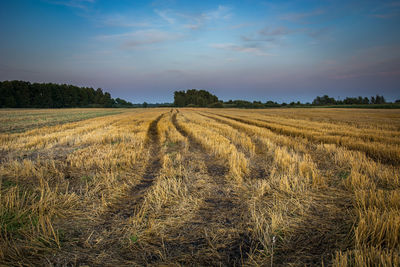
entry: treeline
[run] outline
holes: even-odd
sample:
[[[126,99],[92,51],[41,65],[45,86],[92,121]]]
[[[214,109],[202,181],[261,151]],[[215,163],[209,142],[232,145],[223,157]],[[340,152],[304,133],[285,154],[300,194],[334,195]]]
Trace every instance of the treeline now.
[[[212,94],[205,90],[201,90],[191,89],[186,91],[175,91],[174,94],[174,105],[178,107],[192,106],[195,107],[206,107],[212,105],[219,105],[220,101],[219,103],[218,97]]]
[[[301,103],[300,101],[287,103],[279,103],[271,101],[267,101],[263,103],[260,101],[253,101],[253,102],[242,100],[230,100],[223,103],[223,107],[248,108],[260,108],[283,107],[302,107],[335,106],[343,106],[350,107],[348,106],[361,107],[389,107],[396,107],[399,105],[387,105],[392,103],[388,103],[383,96],[378,95],[369,97],[347,97],[342,100],[337,100],[327,95],[322,96],[318,96],[310,103]],[[400,104],[400,100],[396,100],[395,102]]]
[[[270,100],[265,102],[257,101],[235,100],[231,100],[224,102],[218,99],[218,97],[205,90],[190,89],[186,91],[174,91],[174,106],[179,107],[202,107],[225,108],[261,108],[284,107],[291,107],[336,106],[344,106],[348,107],[349,105],[355,107],[398,107],[400,100],[395,101],[396,105],[388,105],[384,97],[379,95],[369,97],[347,97],[343,100],[337,100],[327,95],[322,96],[318,96],[310,103],[301,103],[300,101],[287,103],[278,103]]]
[[[365,97],[361,97],[363,96],[355,97],[347,97],[343,100],[337,100],[327,95],[321,96],[323,97],[318,96],[313,100],[312,104],[315,105],[349,105],[356,104],[360,105],[361,104],[365,105],[374,104],[385,104],[386,102],[385,98],[384,97],[379,95],[369,97],[371,98]]]
[[[33,83],[22,81],[4,81],[0,83],[0,108],[61,108],[84,107],[133,107],[132,103],[131,103],[119,98],[113,99],[109,92],[103,92],[102,88],[95,89],[88,87],[81,87],[65,84],[43,83]]]

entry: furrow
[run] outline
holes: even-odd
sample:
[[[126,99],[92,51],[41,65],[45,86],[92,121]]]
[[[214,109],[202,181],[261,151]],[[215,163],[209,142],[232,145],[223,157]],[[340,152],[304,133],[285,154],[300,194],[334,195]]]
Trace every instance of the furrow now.
[[[209,154],[193,136],[184,129],[177,120],[175,112],[172,117],[173,126],[184,136],[188,138],[189,144],[189,153],[194,157],[198,157],[200,161],[204,162],[210,181],[203,204],[196,215],[182,227],[184,232],[189,234],[183,238],[184,242],[178,245],[168,244],[169,246],[174,248],[174,254],[179,255],[192,255],[193,258],[181,264],[189,264],[195,262],[201,265],[216,266],[240,266],[246,258],[251,246],[251,241],[249,235],[244,228],[243,216],[245,209],[234,189],[226,182],[225,176],[228,172],[228,168],[216,158]],[[206,255],[217,255],[212,257],[206,257]]]
[[[300,218],[302,222],[293,224],[286,234],[286,238],[281,243],[274,257],[274,261],[277,266],[286,266],[292,264],[297,264],[316,265],[321,264],[321,260],[325,263],[330,263],[332,260],[332,256],[336,251],[346,249],[351,246],[350,236],[352,225],[352,216],[349,211],[352,207],[352,201],[349,193],[340,188],[337,188],[337,183],[330,183],[332,185],[328,187],[322,186],[323,187],[310,188],[307,192],[307,200],[303,200],[307,206],[305,211]],[[317,170],[327,183],[326,179],[337,179],[329,175],[330,172],[336,172],[336,166],[332,165],[329,166],[316,164]],[[313,160],[320,158],[316,163],[324,162],[333,160],[326,155],[322,155],[320,150],[312,149],[303,152],[310,155]],[[268,157],[261,158],[252,164],[265,166],[266,173],[270,172],[274,163],[274,154],[271,153],[272,158]],[[230,123],[222,119],[201,113],[201,115],[219,122],[229,125],[233,128],[243,131],[245,130],[238,126]],[[252,135],[253,142],[257,142],[261,136]],[[267,150],[266,144],[259,144]]]
[[[328,144],[334,144],[345,147],[345,148],[356,151],[364,152],[367,156],[373,160],[378,161],[384,164],[393,165],[398,165],[400,162],[400,155],[395,148],[390,150],[387,145],[383,144],[387,149],[381,149],[375,148],[367,143],[361,142],[352,142],[342,141],[342,139],[334,139],[320,138],[316,136],[308,135],[306,133],[299,131],[295,132],[291,132],[286,130],[271,126],[267,122],[257,121],[249,121],[245,119],[240,118],[231,116],[208,112],[208,113],[247,124],[267,129],[274,133],[290,137],[302,137],[314,142],[322,142]],[[382,145],[377,143],[376,145]]]

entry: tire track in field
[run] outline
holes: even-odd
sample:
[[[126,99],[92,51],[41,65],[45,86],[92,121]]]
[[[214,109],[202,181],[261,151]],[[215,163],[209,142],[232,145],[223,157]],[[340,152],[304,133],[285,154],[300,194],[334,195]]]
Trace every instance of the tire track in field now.
[[[183,255],[192,257],[182,264],[191,264],[195,263],[201,266],[235,266],[242,265],[244,259],[246,258],[251,246],[251,240],[244,227],[242,216],[244,208],[234,190],[230,188],[225,180],[225,176],[228,172],[228,168],[219,163],[217,159],[209,154],[194,137],[183,129],[177,121],[176,117],[178,113],[177,112],[172,115],[172,123],[180,134],[188,139],[189,143],[189,152],[200,161],[204,162],[206,166],[208,176],[211,180],[203,205],[195,216],[182,227],[182,233],[177,233],[177,235],[185,235],[181,244],[166,244],[168,250],[172,252],[171,258],[178,258]]]
[[[348,234],[352,232],[352,222],[351,218],[352,200],[348,193],[341,188],[337,188],[336,178],[329,175],[330,172],[337,173],[336,166],[332,165],[328,165],[325,163],[335,161],[326,153],[321,154],[321,151],[316,150],[312,142],[307,149],[308,153],[324,177],[329,177],[330,183],[328,187],[313,191],[313,204],[304,216],[302,225],[295,227],[290,235],[284,244],[284,249],[277,250],[274,261],[277,266],[300,265],[320,265],[322,260],[326,264],[330,263],[335,252],[339,250],[343,251],[351,247],[351,239]],[[230,126],[238,130],[243,131],[243,129],[221,119],[212,117],[205,114],[200,114],[206,117]],[[233,117],[218,115],[220,114],[208,113],[234,120]],[[251,123],[247,123],[239,119],[235,120],[245,124],[259,126]],[[248,135],[256,141],[257,137]]]
[[[265,158],[265,148],[263,144],[259,141],[257,137],[252,136],[246,133],[250,137],[256,148],[255,151],[255,156],[249,157],[250,169],[250,178],[261,179],[267,179],[269,175],[269,170],[265,167],[270,165],[272,162],[272,158]],[[218,118],[214,117],[198,112],[198,114],[205,117],[213,120],[222,124],[228,125],[234,129],[238,130],[239,132],[243,132],[241,128],[230,124],[225,121]]]
[[[147,133],[147,139],[144,147],[148,147],[150,151],[149,159],[151,159],[148,163],[141,180],[138,184],[132,187],[129,191],[129,196],[126,200],[119,204],[120,208],[117,213],[119,213],[122,218],[128,218],[135,214],[137,208],[139,204],[143,201],[145,194],[150,186],[152,186],[161,168],[161,147],[159,134],[158,127],[158,123],[165,114],[161,114],[154,120],[150,124]]]
[[[109,210],[105,212],[98,223],[93,225],[84,226],[73,234],[72,238],[76,240],[74,246],[70,248],[68,253],[60,258],[64,258],[64,262],[59,264],[57,259],[53,261],[58,265],[67,265],[78,266],[82,265],[95,266],[102,266],[105,264],[109,266],[125,266],[132,265],[130,262],[132,258],[131,252],[126,250],[122,244],[126,239],[125,226],[126,228],[127,219],[135,214],[143,200],[147,191],[153,184],[161,167],[161,153],[160,139],[158,129],[158,123],[165,114],[161,114],[150,123],[147,133],[147,138],[145,145],[150,151],[149,156],[149,160],[145,169],[144,174],[140,182],[128,190],[126,196],[110,206]]]

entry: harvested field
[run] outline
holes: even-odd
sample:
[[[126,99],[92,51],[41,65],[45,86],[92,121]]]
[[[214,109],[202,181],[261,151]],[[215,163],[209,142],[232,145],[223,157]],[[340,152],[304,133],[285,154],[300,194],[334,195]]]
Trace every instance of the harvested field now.
[[[399,266],[400,260],[400,110],[318,109],[271,109],[263,110],[162,108],[112,110],[107,109],[53,110],[0,110],[0,167],[0,264],[15,266],[83,266],[146,266]]]

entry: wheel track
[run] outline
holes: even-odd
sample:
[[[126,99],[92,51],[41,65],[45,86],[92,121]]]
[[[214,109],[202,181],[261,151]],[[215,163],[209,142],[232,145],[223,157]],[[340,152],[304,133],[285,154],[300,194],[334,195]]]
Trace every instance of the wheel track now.
[[[308,226],[295,229],[285,244],[285,250],[278,250],[274,258],[277,266],[285,266],[293,264],[320,265],[322,259],[325,264],[331,262],[333,253],[338,250],[345,250],[352,245],[346,241],[351,239],[348,234],[352,232],[352,225],[350,221],[343,220],[351,216],[349,213],[352,207],[352,201],[348,194],[340,188],[335,188],[335,184],[334,180],[329,187],[315,192],[315,197],[316,205],[310,208],[309,213],[305,215],[303,224]],[[325,162],[334,161],[326,155],[321,155],[314,149],[308,148],[309,153],[320,171],[327,174],[330,170],[325,170],[326,166]],[[235,129],[243,131],[240,127],[235,126],[224,120],[203,114],[199,113],[201,115],[219,122],[230,126]],[[238,121],[250,125],[260,126],[232,117],[219,115],[220,114],[208,113],[215,115]],[[256,143],[257,138],[249,135]],[[339,235],[342,243],[336,241]]]
[[[150,160],[145,168],[143,177],[140,182],[128,190],[128,194],[110,207],[108,211],[104,213],[101,219],[97,224],[86,227],[75,232],[71,238],[77,240],[68,253],[62,257],[59,256],[52,260],[56,265],[76,265],[103,266],[107,261],[106,265],[110,266],[131,265],[132,256],[130,251],[126,251],[121,244],[125,239],[125,234],[124,230],[127,223],[127,219],[136,213],[145,197],[145,194],[153,184],[161,167],[161,158],[160,153],[161,149],[158,128],[158,123],[165,114],[161,114],[154,120],[150,124],[147,133],[147,138],[144,146],[150,149],[149,158]],[[64,262],[60,263],[60,258],[64,258]]]
[[[250,169],[250,178],[261,179],[267,179],[269,175],[269,173],[265,166],[270,166],[271,162],[272,164],[272,159],[271,159],[267,162],[266,163],[265,152],[266,148],[264,146],[257,138],[246,133],[251,139],[254,144],[256,145],[255,154],[254,156],[246,155],[249,157]],[[230,124],[220,119],[198,112],[198,114],[205,117],[213,120],[222,124],[228,125],[229,126],[241,132],[244,132],[240,128]]]
[[[117,212],[124,218],[128,218],[134,215],[139,205],[143,200],[146,193],[149,187],[153,185],[158,173],[161,168],[161,161],[160,150],[161,152],[160,139],[158,129],[158,123],[165,114],[165,113],[160,115],[154,120],[150,124],[147,133],[147,139],[144,147],[149,147],[150,151],[149,159],[152,159],[147,165],[142,178],[140,182],[129,190],[129,197],[126,202],[124,201],[120,203],[121,209]]]
[[[214,184],[204,201],[203,205],[193,219],[184,224],[182,232],[189,233],[185,237],[185,241],[180,244],[166,244],[170,251],[174,251],[171,257],[182,255],[192,255],[193,258],[187,262],[182,262],[182,264],[192,264],[195,262],[200,265],[215,266],[237,266],[242,264],[251,248],[251,241],[249,236],[243,228],[237,229],[243,220],[244,208],[234,190],[230,188],[225,180],[225,176],[228,172],[228,168],[219,163],[217,159],[210,155],[193,136],[184,130],[179,124],[176,117],[179,112],[175,112],[172,116],[172,123],[180,134],[188,139],[189,143],[189,150],[193,155],[197,155],[200,161],[205,162],[207,174]],[[217,252],[216,257],[207,257],[201,254],[211,253],[211,251]],[[210,238],[215,234],[219,234],[214,244],[210,244]]]
[[[175,127],[180,134],[188,139],[190,146],[193,150],[201,151],[201,155],[202,155],[207,168],[208,173],[211,177],[215,177],[216,172],[218,175],[217,179],[213,179],[219,184],[225,184],[224,177],[225,174],[229,171],[228,168],[222,165],[214,164],[209,163],[212,162],[217,162],[217,160],[208,154],[208,152],[204,150],[201,144],[191,135],[186,132],[178,123],[176,117],[178,113],[174,113],[172,117],[172,122]]]

